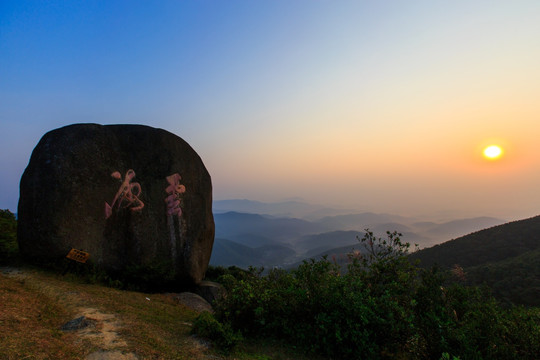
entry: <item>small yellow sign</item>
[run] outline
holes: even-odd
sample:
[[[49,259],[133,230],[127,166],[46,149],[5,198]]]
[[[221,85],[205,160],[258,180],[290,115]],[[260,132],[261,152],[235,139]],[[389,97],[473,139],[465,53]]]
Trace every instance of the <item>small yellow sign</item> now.
[[[72,248],[70,251],[67,255],[66,258],[82,263],[86,263],[86,262],[90,256],[90,254],[86,252]]]

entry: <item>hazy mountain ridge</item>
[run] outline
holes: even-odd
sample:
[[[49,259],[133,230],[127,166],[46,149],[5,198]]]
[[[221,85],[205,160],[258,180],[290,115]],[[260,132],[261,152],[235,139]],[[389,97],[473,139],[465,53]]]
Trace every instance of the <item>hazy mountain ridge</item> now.
[[[265,245],[255,248],[250,247],[227,239],[216,238],[214,242],[214,247],[210,263],[215,266],[237,266],[243,268],[248,268],[249,266],[264,267],[271,267],[287,258],[293,258],[295,255],[295,251],[284,245],[275,244],[273,245]]]
[[[425,248],[412,254],[412,258],[421,259],[421,265],[427,267],[437,264],[448,269],[457,264],[464,268],[467,283],[473,285],[487,284],[492,288],[495,296],[505,303],[540,306],[540,216],[506,223],[500,219],[485,217],[453,220],[439,223],[384,214],[367,213],[329,216],[314,221],[239,213],[215,214],[216,224],[216,239],[210,264],[227,266],[234,265],[245,268],[251,265],[269,268],[276,266],[291,268],[310,258],[319,259],[325,255],[341,264],[348,263],[347,254],[354,250],[363,250],[358,240],[365,233],[361,230],[368,228],[383,238],[386,232],[397,230],[403,233],[402,240],[413,244],[417,243]],[[467,235],[447,237],[445,242],[437,241],[437,229],[440,233],[439,238],[469,230]],[[351,230],[355,221],[359,222],[356,229]]]
[[[269,215],[277,217],[287,217],[298,218],[308,220],[314,220],[329,215],[335,215],[351,213],[354,210],[346,209],[338,209],[319,205],[309,204],[301,201],[293,200],[269,203],[244,199],[232,199],[228,200],[217,200],[213,201],[213,210],[215,214],[231,212],[237,212],[253,214]]]
[[[216,237],[230,238],[245,234],[261,235],[274,240],[281,241],[290,241],[291,238],[301,236],[306,234],[323,232],[329,230],[325,226],[302,219],[292,218],[278,218],[263,216],[258,214],[234,212],[228,212],[220,214],[214,214],[214,218],[216,229]]]
[[[339,247],[348,246],[353,246],[359,243],[358,242],[357,237],[361,237],[365,233],[351,230],[345,231],[339,230],[318,234],[306,235],[298,239],[295,243],[295,248],[299,254],[304,254],[307,256],[313,256],[319,253]]]
[[[216,229],[216,242],[210,262],[213,265],[236,265],[242,267],[249,265],[262,266],[282,266],[326,253],[343,256],[358,243],[357,236],[362,236],[365,229],[369,229],[379,236],[386,237],[386,231],[397,231],[403,233],[402,240],[424,248],[483,228],[487,225],[502,224],[504,220],[486,217],[454,220],[441,223],[432,222],[391,214],[380,214],[369,212],[332,215],[324,214],[325,207],[293,201],[270,204],[247,200],[224,200],[217,202],[217,210],[214,214]],[[289,217],[280,217],[276,215],[279,211],[291,214],[300,209],[306,214],[309,210],[312,215],[317,211],[323,216],[311,220]],[[256,214],[255,210],[265,210],[266,214]],[[235,211],[219,212],[232,207]],[[331,212],[340,211],[331,208]],[[250,211],[245,213],[239,209]]]
[[[497,225],[501,225],[501,220],[496,218],[488,217],[474,217],[476,218],[461,219],[449,221],[441,224],[436,224],[428,229],[428,233],[440,235],[451,235],[456,233],[456,231],[460,231],[466,234],[476,231],[478,231],[479,227],[482,229],[488,228]]]

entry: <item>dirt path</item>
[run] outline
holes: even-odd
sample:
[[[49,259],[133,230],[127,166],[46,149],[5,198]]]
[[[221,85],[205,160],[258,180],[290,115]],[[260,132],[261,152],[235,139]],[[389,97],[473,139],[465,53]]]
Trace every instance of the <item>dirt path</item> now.
[[[118,334],[122,327],[122,323],[118,320],[116,315],[103,312],[99,309],[92,307],[85,306],[85,300],[77,291],[69,291],[53,286],[49,283],[46,285],[35,282],[27,271],[18,268],[8,267],[0,268],[0,273],[6,276],[17,279],[21,281],[30,282],[30,286],[38,286],[39,290],[55,297],[66,308],[74,309],[77,315],[73,319],[84,317],[86,325],[74,331],[80,340],[90,344],[91,348],[95,350],[85,357],[85,360],[136,360],[139,358],[133,353],[128,351],[128,343]]]
[[[83,316],[91,322],[94,326],[88,326],[78,331],[78,335],[83,339],[87,340],[99,348],[99,350],[93,352],[85,358],[88,360],[134,360],[139,358],[134,354],[126,351],[128,346],[125,340],[120,337],[118,333],[122,326],[114,314],[106,314],[95,308],[80,308],[79,316]]]

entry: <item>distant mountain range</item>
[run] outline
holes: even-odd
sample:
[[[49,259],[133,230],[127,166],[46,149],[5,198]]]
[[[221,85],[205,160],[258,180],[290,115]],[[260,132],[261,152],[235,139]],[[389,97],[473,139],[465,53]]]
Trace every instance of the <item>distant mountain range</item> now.
[[[250,265],[269,268],[277,266],[287,268],[295,267],[305,259],[313,258],[318,259],[324,255],[343,263],[347,261],[347,255],[354,250],[362,250],[358,238],[363,237],[365,228],[371,230],[378,236],[385,237],[386,231],[397,231],[403,234],[402,240],[419,246],[423,249],[410,255],[414,259],[419,259],[425,268],[437,264],[443,268],[450,269],[456,265],[464,268],[466,283],[474,285],[487,284],[492,288],[496,297],[505,303],[540,306],[540,216],[508,223],[504,220],[490,217],[481,217],[458,219],[442,222],[435,222],[389,214],[342,212],[343,210],[327,208],[295,201],[276,203],[265,203],[246,200],[217,201],[214,206],[214,216],[216,227],[216,237],[210,265],[237,266],[246,268]]]
[[[521,304],[540,307],[540,216],[508,223],[504,220],[490,217],[478,217],[436,222],[390,214],[379,214],[370,212],[356,213],[298,202],[265,203],[246,200],[217,201],[214,205],[214,217],[216,225],[216,237],[210,264],[215,265],[247,267],[251,265],[268,268],[277,266],[287,268],[296,267],[303,259],[318,258],[327,255],[340,263],[347,262],[347,254],[354,250],[362,250],[358,238],[362,237],[365,229],[371,230],[378,236],[384,237],[386,231],[397,231],[403,234],[402,241],[420,245],[421,250],[410,255],[419,260],[422,266],[429,267],[436,264],[448,270],[457,264],[464,268],[466,283],[474,285],[487,284],[492,288],[496,297],[507,304]]]
[[[215,265],[248,267],[249,265],[271,267],[277,266],[286,267],[307,258],[320,256],[324,254],[343,256],[358,244],[357,237],[361,237],[366,228],[381,236],[385,236],[385,231],[397,231],[403,234],[402,240],[422,247],[426,247],[488,227],[504,223],[501,219],[485,217],[455,220],[441,223],[422,221],[418,219],[389,214],[378,214],[370,212],[356,213],[347,213],[348,210],[336,209],[294,201],[275,203],[266,203],[248,200],[223,200],[214,202],[214,218],[216,226],[216,237],[210,264]]]
[[[243,268],[248,268],[249,266],[262,267],[269,267],[279,259],[294,257],[296,253],[291,248],[284,245],[278,244],[263,245],[253,248],[230,240],[219,238],[215,238],[211,262],[212,265],[218,265],[229,266],[234,265]]]
[[[338,209],[319,205],[315,205],[295,200],[271,203],[242,199],[232,199],[230,200],[215,200],[213,203],[213,210],[214,214],[230,212],[237,212],[254,214],[269,215],[276,217],[285,217],[298,218],[308,220],[314,220],[325,216],[345,214],[353,212],[353,210],[347,209]]]

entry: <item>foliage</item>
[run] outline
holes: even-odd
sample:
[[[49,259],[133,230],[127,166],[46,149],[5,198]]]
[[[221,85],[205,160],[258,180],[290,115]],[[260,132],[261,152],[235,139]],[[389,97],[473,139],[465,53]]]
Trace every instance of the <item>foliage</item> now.
[[[209,266],[207,270],[205,275],[205,279],[213,281],[217,281],[221,278],[226,275],[230,275],[237,279],[245,278],[250,275],[250,270],[246,270],[236,266],[230,266],[226,268],[222,266]]]
[[[242,338],[239,332],[233,331],[229,324],[223,324],[216,320],[212,314],[206,311],[200,314],[195,320],[193,324],[192,333],[193,333],[213,341],[219,348],[226,353],[229,353],[237,344]]]
[[[90,358],[90,354],[103,347],[102,337],[94,335],[106,330],[96,316],[97,322],[91,333],[79,332],[61,332],[60,327],[68,321],[80,316],[82,311],[98,311],[107,316],[109,324],[117,326],[118,341],[111,345],[126,355],[133,352],[138,359],[163,359],[192,360],[214,359],[241,360],[316,360],[313,356],[306,357],[291,349],[287,344],[270,339],[242,341],[230,356],[225,356],[204,345],[191,334],[192,325],[198,314],[189,308],[179,304],[175,297],[168,294],[152,294],[128,291],[87,283],[77,277],[69,278],[50,271],[23,265],[9,273],[5,271],[0,273],[0,321],[2,332],[0,336],[0,359],[51,359],[74,360]],[[114,315],[115,319],[108,318]]]
[[[342,272],[340,266],[326,259],[306,261],[295,270],[289,271],[273,269],[264,277],[260,269],[251,269],[249,273],[238,278],[226,273],[221,279],[229,295],[216,304],[216,318],[223,324],[227,324],[247,335],[283,339],[308,352],[343,359],[378,359],[393,358],[416,359],[534,359],[540,345],[540,325],[537,312],[518,308],[503,311],[486,289],[467,287],[460,284],[447,285],[449,274],[437,268],[421,269],[407,257],[410,245],[401,242],[399,233],[387,233],[387,239],[378,238],[368,231],[360,241],[366,252],[351,254],[347,272]]]
[[[0,210],[0,262],[7,259],[12,258],[16,256],[18,252],[17,235],[16,237],[17,225],[17,221],[13,213],[6,209],[7,210]]]
[[[493,289],[493,293],[495,297],[506,305],[517,304],[521,304],[527,306],[540,306],[540,249],[538,249],[500,262],[487,264],[469,268],[466,269],[466,280],[468,284],[485,284]]]
[[[450,354],[445,352],[445,353],[442,354],[440,360],[460,360],[460,358],[458,357],[452,356],[452,358]]]
[[[64,258],[59,261],[54,263],[45,264],[44,267],[54,272],[62,274],[66,278],[74,280],[81,280],[89,284],[98,284],[121,289],[126,287],[122,281],[120,281],[118,277],[108,273],[104,270],[99,268],[91,259],[84,263],[77,262],[66,258]]]
[[[122,271],[105,270],[96,265],[91,259],[85,263],[79,263],[75,261],[64,258],[57,262],[46,264],[45,267],[62,274],[66,276],[73,276],[91,284],[99,284],[125,290],[151,292],[173,291],[177,289],[174,276],[171,271],[172,267],[169,261],[154,261],[144,265],[131,263],[126,266]]]

